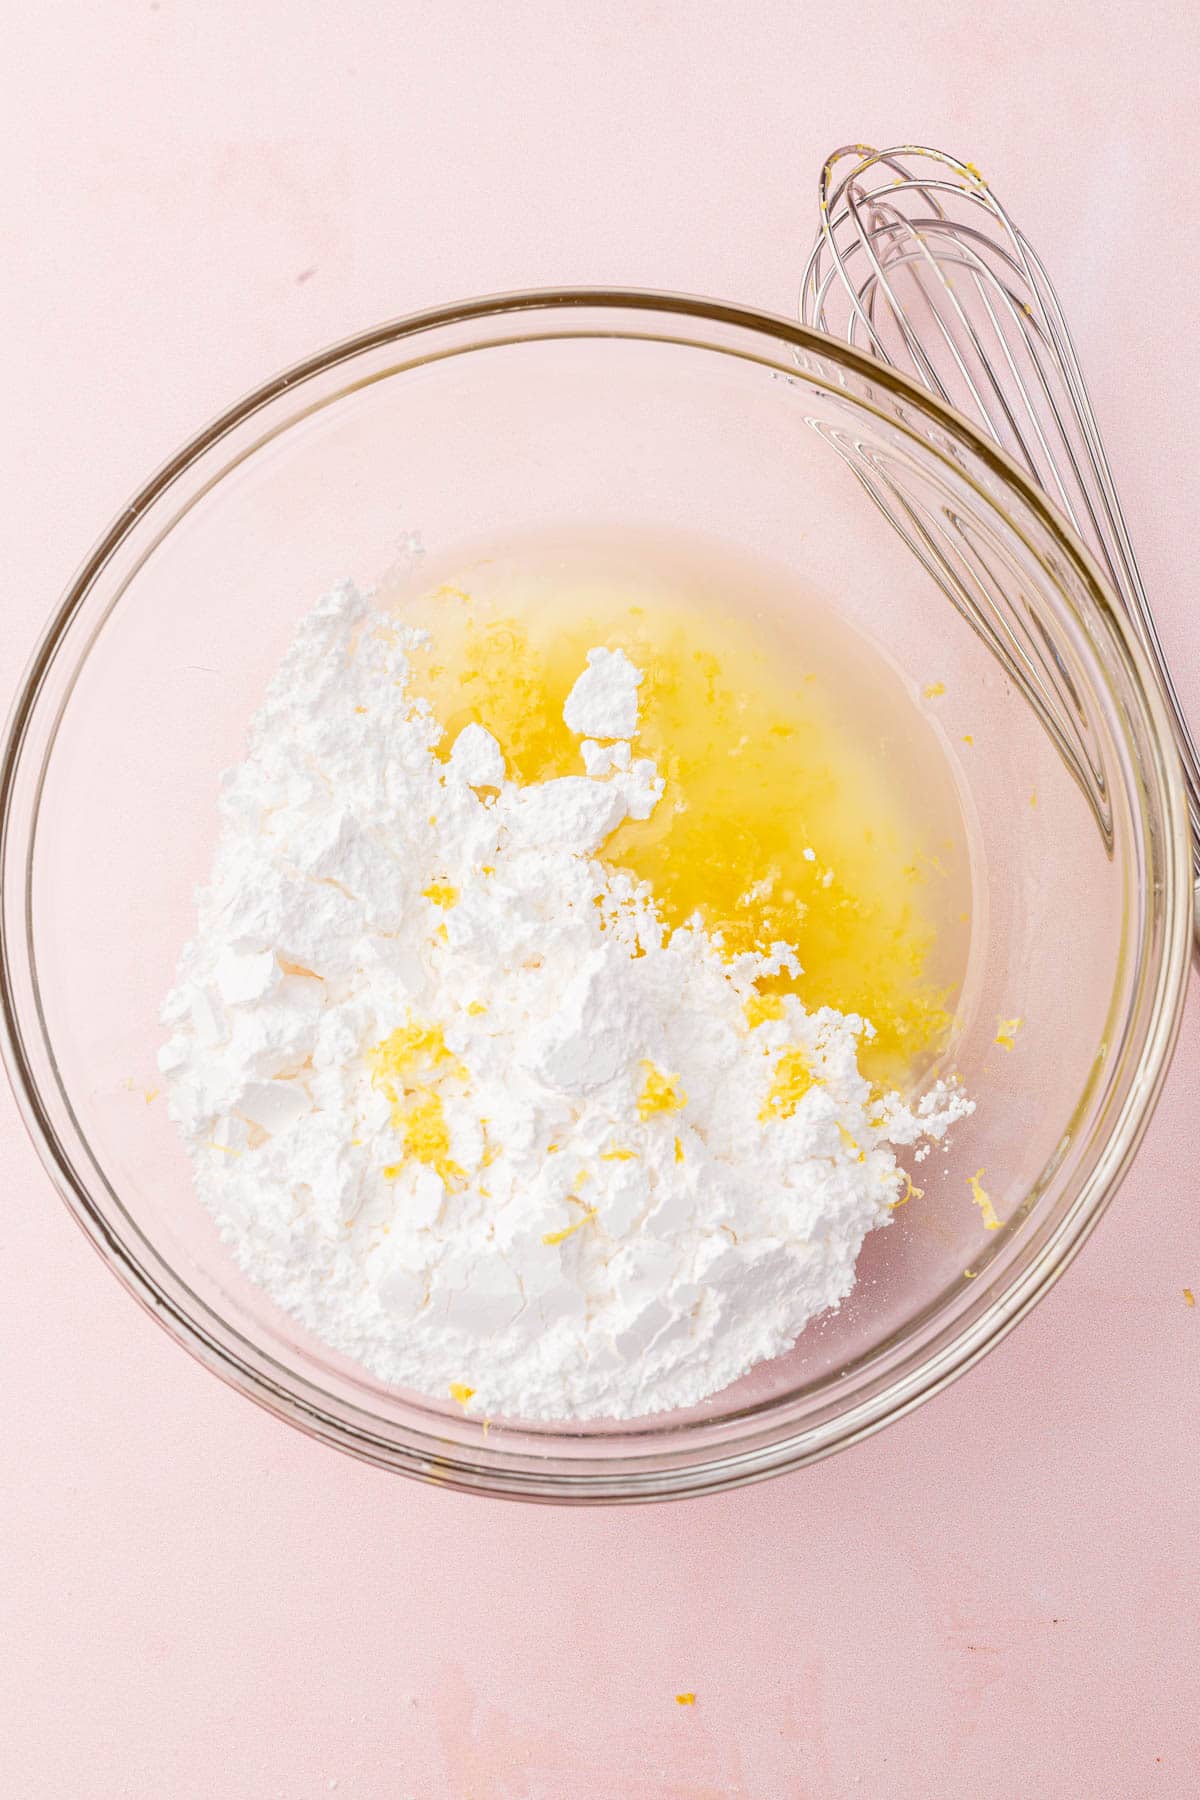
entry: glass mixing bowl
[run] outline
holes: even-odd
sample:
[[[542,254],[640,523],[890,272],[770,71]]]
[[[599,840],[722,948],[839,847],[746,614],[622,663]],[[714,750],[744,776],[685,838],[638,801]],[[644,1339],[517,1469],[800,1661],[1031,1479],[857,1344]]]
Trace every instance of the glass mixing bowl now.
[[[1141,654],[1089,556],[1015,468],[960,420],[887,369],[779,318],[675,296],[599,291],[520,295],[426,314],[379,328],[324,352],[258,390],[187,445],[122,512],[71,585],[31,663],[11,718],[1,771],[4,1048],[19,1101],[46,1167],[86,1232],[132,1293],[196,1356],[248,1395],[319,1438],[389,1468],[466,1490],[550,1500],[646,1499],[714,1491],[804,1463],[860,1438],[934,1393],[1001,1338],[1071,1261],[1128,1166],[1162,1081],[1179,1020],[1188,965],[1190,882],[1183,793],[1167,720]],[[958,1128],[950,1173],[939,1156],[923,1164],[924,1197],[866,1240],[853,1295],[783,1356],[689,1413],[576,1429],[492,1422],[380,1384],[310,1340],[239,1274],[193,1195],[189,1167],[154,1085],[159,1012],[214,844],[217,772],[241,758],[245,726],[300,615],[342,574],[366,584],[394,566],[410,527],[435,554],[541,527],[696,528],[783,566],[875,641],[917,692],[936,676],[947,692],[935,711],[976,843],[970,956],[954,1059],[979,1109]],[[964,1177],[981,1166],[1003,1228],[987,1232]],[[995,1044],[999,1017],[1024,1020],[1011,1053]],[[870,497],[906,526],[906,544]]]

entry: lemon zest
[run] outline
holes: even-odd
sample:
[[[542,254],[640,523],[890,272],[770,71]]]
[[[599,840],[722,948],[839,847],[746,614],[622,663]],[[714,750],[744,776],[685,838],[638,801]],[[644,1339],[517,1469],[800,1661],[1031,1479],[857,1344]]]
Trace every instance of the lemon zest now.
[[[565,1241],[597,1215],[597,1208],[592,1207],[585,1210],[578,1219],[574,1221],[568,1226],[558,1231],[546,1234],[542,1238],[543,1244],[547,1246],[555,1246]]]
[[[374,1083],[385,1088],[391,1080],[422,1068],[450,1067],[464,1077],[466,1072],[446,1044],[443,1029],[439,1024],[430,1025],[410,1019],[408,1023],[395,1029],[385,1038],[368,1050],[367,1057]]]
[[[924,1197],[924,1190],[916,1187],[913,1182],[910,1174],[905,1170],[899,1170],[906,1184],[905,1190],[901,1197],[889,1203],[893,1210],[900,1208],[914,1198],[918,1199]]]
[[[422,890],[422,895],[440,908],[451,908],[458,903],[459,895],[458,889],[447,880],[435,880]]]
[[[776,1062],[773,1080],[758,1118],[764,1122],[772,1118],[788,1118],[794,1115],[800,1102],[817,1081],[813,1075],[805,1052],[796,1046],[783,1051]]]
[[[748,997],[744,1006],[745,1017],[750,1028],[754,1028],[766,1021],[773,1021],[782,1019],[784,1015],[784,1005],[782,996],[777,994],[768,994],[762,995],[755,992]]]
[[[972,1201],[980,1208],[985,1229],[990,1231],[999,1229],[1001,1224],[988,1193],[981,1185],[981,1179],[986,1170],[980,1168],[976,1173],[968,1178],[968,1184],[971,1190]]]
[[[405,1156],[432,1168],[446,1181],[465,1181],[465,1174],[461,1167],[449,1157],[450,1132],[440,1095],[430,1090],[421,1090],[402,1109],[396,1123],[400,1126]]]
[[[678,1084],[678,1075],[664,1073],[648,1060],[643,1060],[644,1079],[642,1089],[637,1102],[638,1115],[644,1121],[654,1116],[683,1110],[687,1103],[687,1095]]]

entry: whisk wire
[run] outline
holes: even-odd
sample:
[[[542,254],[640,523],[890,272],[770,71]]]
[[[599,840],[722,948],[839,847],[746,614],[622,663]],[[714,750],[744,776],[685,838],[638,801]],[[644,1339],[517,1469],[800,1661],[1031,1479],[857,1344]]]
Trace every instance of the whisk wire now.
[[[1180,700],[1144,586],[1076,349],[1046,267],[973,165],[927,147],[907,145],[879,151],[862,144],[843,147],[827,159],[820,176],[820,227],[805,273],[801,301],[802,320],[899,368],[975,422],[1028,473],[1096,551],[1152,663],[1169,706],[1185,774],[1196,871],[1200,879],[1200,755]],[[1006,622],[978,569],[964,589],[961,553],[951,558],[943,532],[933,535],[895,485],[859,465],[855,472],[946,593],[967,616],[982,603],[991,624]],[[1032,672],[1025,652],[1016,664],[1028,694]],[[1046,696],[1040,677],[1035,702],[1044,717]]]

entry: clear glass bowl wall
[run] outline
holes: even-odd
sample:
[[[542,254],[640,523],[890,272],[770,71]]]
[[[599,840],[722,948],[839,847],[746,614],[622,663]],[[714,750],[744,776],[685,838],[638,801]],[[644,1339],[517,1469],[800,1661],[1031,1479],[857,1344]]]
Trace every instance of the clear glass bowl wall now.
[[[717,1489],[814,1459],[893,1418],[970,1364],[1044,1291],[1084,1238],[1129,1160],[1164,1072],[1184,993],[1190,905],[1181,789],[1165,721],[1141,661],[1087,557],[1007,464],[928,398],[832,342],[765,316],[660,296],[595,293],[511,298],[398,323],[336,348],[252,396],[179,454],[118,521],[78,577],[35,660],[11,723],[3,776],[4,1007],[8,1055],[19,1099],[57,1185],[113,1269],[191,1351],[254,1398],[326,1441],[406,1473],[480,1491],[542,1499],[647,1499]],[[240,758],[247,722],[300,616],[336,578],[383,579],[413,527],[434,555],[536,527],[695,529],[784,565],[866,632],[919,689],[935,672],[948,691],[938,718],[950,742],[970,731],[978,753],[957,760],[977,846],[970,967],[954,1061],[980,1106],[959,1134],[950,1178],[930,1159],[922,1198],[867,1241],[852,1298],[781,1358],[697,1410],[619,1428],[554,1429],[494,1421],[486,1435],[456,1408],[380,1386],[303,1335],[239,1275],[193,1195],[188,1165],[163,1106],[143,1103],[161,1036],[157,1015],[214,846],[217,773]],[[1020,692],[873,506],[845,459],[868,459],[942,518],[967,523],[990,547],[1013,616],[1037,616],[1099,774],[1103,820]],[[982,1164],[1004,1229],[987,1234],[962,1176]],[[1023,1018],[1018,1052],[1005,1056],[993,1043],[998,1016]]]

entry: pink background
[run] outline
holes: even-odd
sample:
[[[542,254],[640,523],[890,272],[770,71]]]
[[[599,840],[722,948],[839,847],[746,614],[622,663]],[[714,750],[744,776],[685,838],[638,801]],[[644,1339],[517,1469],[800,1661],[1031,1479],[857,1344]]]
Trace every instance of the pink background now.
[[[6,1093],[0,1099],[0,1170],[9,1287],[0,1317],[5,1472],[0,1485],[0,1786],[19,1800],[306,1800],[331,1793],[370,1800],[841,1800],[1181,1795],[1200,1793],[1200,1326],[1196,1175],[1200,1160],[1200,996],[1193,988],[1183,1042],[1147,1141],[1117,1203],[1059,1289],[982,1367],[926,1409],[840,1459],[752,1491],[677,1507],[593,1512],[517,1508],[410,1486],[318,1448],[226,1390],[158,1332],[103,1271],[44,1179]],[[202,421],[270,371],[355,328],[417,306],[508,286],[599,281],[675,287],[792,310],[822,155],[848,139],[925,137],[979,163],[1052,263],[1081,343],[1144,565],[1194,718],[1200,718],[1200,610],[1178,545],[1200,512],[1194,423],[1200,247],[1190,226],[1168,256],[1163,232],[1184,215],[1200,60],[1194,0],[1103,0],[1070,13],[1043,0],[862,2],[845,20],[827,5],[658,3],[428,5],[309,0],[77,2],[13,10],[6,29],[1,487],[9,524],[0,684],[6,694],[68,573],[135,484]]]

